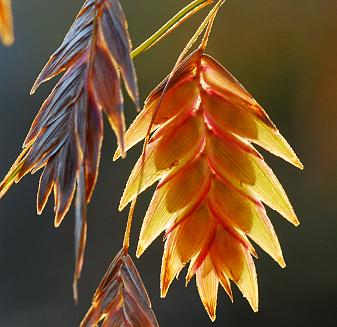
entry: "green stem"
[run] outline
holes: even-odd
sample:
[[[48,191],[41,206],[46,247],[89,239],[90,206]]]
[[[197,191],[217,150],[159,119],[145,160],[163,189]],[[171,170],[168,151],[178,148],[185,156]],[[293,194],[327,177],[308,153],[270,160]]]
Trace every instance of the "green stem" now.
[[[179,26],[179,25],[197,12],[204,7],[212,3],[215,0],[195,0],[189,4],[181,10],[165,24],[155,33],[135,49],[131,53],[132,58],[134,58],[143,52],[149,49],[163,38],[169,33]]]

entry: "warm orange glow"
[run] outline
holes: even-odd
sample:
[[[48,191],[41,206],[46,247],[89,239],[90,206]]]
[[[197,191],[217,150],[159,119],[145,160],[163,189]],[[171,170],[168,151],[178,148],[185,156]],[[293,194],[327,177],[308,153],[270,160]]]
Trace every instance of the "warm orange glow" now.
[[[285,264],[278,239],[266,213],[263,203],[275,210],[296,226],[299,222],[281,185],[258,151],[253,147],[254,143],[300,168],[301,164],[292,149],[278,131],[266,113],[253,98],[225,68],[198,49],[182,63],[175,73],[154,121],[151,138],[145,152],[144,158],[140,158],[131,174],[120,203],[121,210],[137,196],[138,190],[144,191],[155,182],[159,182],[143,222],[137,253],[139,257],[162,232],[166,231],[166,237],[161,276],[161,293],[165,296],[172,281],[188,262],[187,282],[195,275],[201,299],[211,319],[215,319],[218,288],[219,282],[231,298],[230,280],[235,283],[249,302],[254,311],[258,311],[258,287],[253,257],[256,253],[247,236],[255,242],[284,268]],[[151,118],[159,100],[166,80],[149,95],[142,111],[126,133],[126,149],[130,148],[145,137]],[[121,154],[117,150],[115,159]]]

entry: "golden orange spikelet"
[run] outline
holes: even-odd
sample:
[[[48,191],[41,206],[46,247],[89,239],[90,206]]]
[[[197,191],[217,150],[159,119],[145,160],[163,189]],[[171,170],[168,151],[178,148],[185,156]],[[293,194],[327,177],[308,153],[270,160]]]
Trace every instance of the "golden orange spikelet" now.
[[[12,14],[11,4],[11,0],[0,0],[0,39],[1,37],[3,43],[7,46],[11,45],[14,41],[13,29]]]
[[[275,259],[281,266],[285,266],[279,242],[262,203],[275,210],[296,226],[299,222],[281,185],[260,154],[251,144],[254,143],[300,168],[301,164],[292,149],[280,134],[263,109],[229,72],[199,48],[182,62],[176,70],[162,99],[161,106],[157,109],[167,78],[149,96],[142,111],[126,133],[126,149],[130,148],[145,138],[154,112],[158,109],[152,128],[152,134],[143,155],[136,164],[130,176],[120,203],[121,210],[140,193],[159,180],[142,226],[137,252],[138,257],[164,230],[166,239],[161,272],[161,294],[165,296],[172,281],[189,262],[187,282],[195,275],[201,299],[211,319],[215,320],[218,288],[219,282],[232,298],[230,281],[234,282],[248,300],[254,311],[258,311],[258,289],[255,267],[252,258],[256,253],[247,236]],[[116,160],[120,154],[119,149],[114,156]]]

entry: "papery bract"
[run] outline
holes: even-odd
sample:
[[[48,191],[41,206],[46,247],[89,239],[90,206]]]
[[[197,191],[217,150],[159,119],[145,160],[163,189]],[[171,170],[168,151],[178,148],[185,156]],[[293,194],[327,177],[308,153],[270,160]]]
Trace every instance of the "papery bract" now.
[[[258,311],[258,290],[256,273],[252,257],[257,255],[247,236],[275,259],[281,266],[285,265],[278,239],[267,216],[263,203],[275,210],[296,226],[299,222],[281,185],[258,151],[253,147],[254,143],[300,168],[301,164],[293,151],[262,108],[228,71],[201,50],[197,50],[182,62],[175,72],[163,97],[152,127],[152,134],[144,153],[135,166],[130,176],[120,203],[121,210],[137,196],[139,190],[143,191],[154,183],[159,181],[142,226],[137,253],[138,257],[164,230],[166,239],[161,272],[161,293],[164,297],[172,281],[188,262],[187,282],[196,274],[197,287],[202,301],[211,319],[215,319],[218,288],[219,282],[231,298],[230,280],[235,282],[254,310]],[[126,148],[129,149],[145,137],[152,117],[159,103],[167,78],[149,96],[142,111],[126,133]],[[120,154],[119,149],[115,155],[115,160]]]

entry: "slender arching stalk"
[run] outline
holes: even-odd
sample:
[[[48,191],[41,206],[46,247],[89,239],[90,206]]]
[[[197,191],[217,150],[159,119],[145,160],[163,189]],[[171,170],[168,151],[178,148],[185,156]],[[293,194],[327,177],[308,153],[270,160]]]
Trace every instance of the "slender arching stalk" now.
[[[203,50],[206,48],[208,42],[209,36],[211,32],[217,13],[220,8],[226,1],[227,0],[219,0],[217,4],[213,9],[211,12],[212,14],[208,23],[206,31],[200,46],[198,47]]]
[[[133,58],[152,47],[166,36],[171,32],[178,27],[185,21],[207,5],[211,4],[215,0],[195,0],[189,4],[181,10],[175,15],[156,32],[150,37],[135,49],[132,51],[131,55]]]

